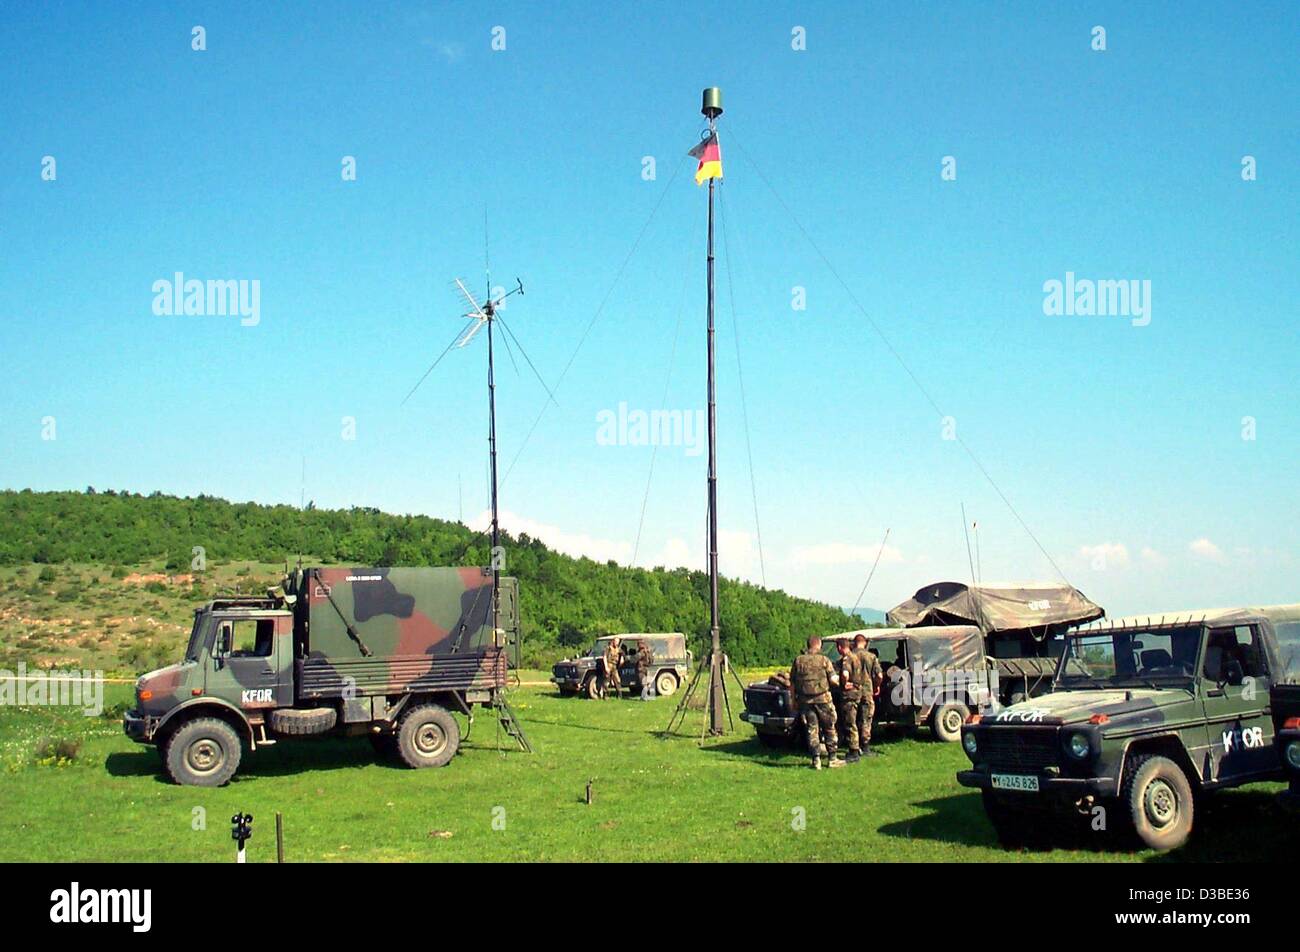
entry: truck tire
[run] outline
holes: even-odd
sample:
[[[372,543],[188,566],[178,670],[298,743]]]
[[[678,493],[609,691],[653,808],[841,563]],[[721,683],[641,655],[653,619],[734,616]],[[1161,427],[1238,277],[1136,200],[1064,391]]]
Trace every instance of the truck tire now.
[[[163,760],[169,777],[178,784],[211,787],[219,787],[228,782],[238,769],[242,754],[241,740],[229,724],[217,718],[197,718],[182,725],[169,735]]]
[[[319,708],[301,709],[285,708],[270,711],[269,726],[277,734],[293,736],[304,736],[324,733],[334,728],[338,713],[333,708]]]
[[[1186,842],[1193,828],[1194,802],[1192,787],[1183,771],[1174,761],[1159,755],[1137,754],[1126,767],[1120,799],[1121,812],[1127,814],[1128,825],[1138,841],[1148,848],[1164,851],[1178,848]]]
[[[930,725],[932,733],[937,740],[952,743],[960,741],[961,737],[961,726],[969,715],[969,709],[965,704],[958,702],[949,702],[936,707],[931,714]]]
[[[667,697],[675,693],[678,687],[679,683],[677,675],[671,671],[661,671],[656,677],[654,681],[656,696]]]
[[[591,674],[584,683],[582,688],[582,692],[588,699],[597,699],[599,696],[599,677],[595,674]]]
[[[416,768],[444,766],[452,759],[458,749],[460,741],[459,725],[449,711],[436,704],[423,704],[407,711],[401,720],[397,734],[397,751],[402,761],[409,767]]]

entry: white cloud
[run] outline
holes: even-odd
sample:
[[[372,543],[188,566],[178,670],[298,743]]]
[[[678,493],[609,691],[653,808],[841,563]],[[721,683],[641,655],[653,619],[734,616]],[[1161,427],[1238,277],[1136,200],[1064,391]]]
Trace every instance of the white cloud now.
[[[1227,561],[1224,554],[1219,547],[1205,536],[1195,540],[1189,544],[1189,551],[1195,556],[1204,560],[1220,563]]]
[[[1145,564],[1155,568],[1164,568],[1168,562],[1167,558],[1162,554],[1156,550],[1150,547],[1142,547],[1140,554],[1141,560]]]
[[[632,544],[627,541],[604,539],[583,533],[573,533],[556,526],[539,522],[502,509],[500,516],[501,528],[516,537],[524,533],[543,542],[549,547],[564,554],[577,557],[585,557],[601,562],[612,560],[625,564],[632,554]],[[480,532],[490,527],[490,511],[484,510],[467,523],[468,527]]]
[[[828,542],[819,544],[794,547],[791,552],[791,561],[797,565],[827,566],[851,564],[873,564],[879,552],[881,564],[903,562],[903,556],[896,547],[885,545],[882,550],[881,544],[862,544],[838,542]]]
[[[1121,568],[1127,566],[1130,562],[1130,557],[1126,546],[1121,543],[1105,542],[1093,545],[1084,545],[1080,547],[1079,554],[1086,559],[1094,570],[1101,571],[1111,568]]]

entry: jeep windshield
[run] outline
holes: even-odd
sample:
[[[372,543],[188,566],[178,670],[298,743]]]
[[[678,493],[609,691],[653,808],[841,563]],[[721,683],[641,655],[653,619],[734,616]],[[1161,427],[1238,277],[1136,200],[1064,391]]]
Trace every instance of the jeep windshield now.
[[[1066,636],[1064,650],[1057,669],[1055,683],[1056,689],[1119,688],[1143,687],[1156,688],[1189,686],[1194,679],[1201,638],[1200,626],[1148,628],[1123,628],[1077,633]]]

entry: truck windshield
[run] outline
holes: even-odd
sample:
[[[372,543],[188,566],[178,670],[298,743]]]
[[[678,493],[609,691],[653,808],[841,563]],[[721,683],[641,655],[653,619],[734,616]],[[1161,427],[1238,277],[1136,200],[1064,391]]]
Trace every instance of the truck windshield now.
[[[202,620],[204,616],[202,612],[196,611],[194,622],[184,657],[186,661],[197,661],[200,648],[203,630]]]
[[[1068,636],[1056,676],[1056,687],[1066,689],[1148,686],[1156,688],[1174,686],[1194,680],[1202,630],[1197,626],[1187,627],[1164,627],[1147,630],[1132,628],[1083,633]]]

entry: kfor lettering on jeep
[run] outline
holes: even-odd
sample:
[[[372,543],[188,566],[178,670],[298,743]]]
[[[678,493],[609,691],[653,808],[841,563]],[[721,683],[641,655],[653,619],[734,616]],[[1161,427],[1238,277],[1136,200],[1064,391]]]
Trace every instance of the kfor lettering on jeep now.
[[[1094,624],[1066,633],[1050,693],[989,716],[973,716],[962,729],[962,743],[972,767],[957,774],[960,784],[980,790],[986,813],[1001,842],[1012,846],[1054,826],[1110,820],[1100,825],[1147,847],[1164,850],[1180,847],[1192,835],[1197,794],[1254,782],[1281,779],[1283,766],[1274,748],[1275,726],[1269,704],[1273,684],[1300,683],[1300,653],[1286,647],[1300,630],[1300,604],[1270,607],[1188,612]]]

